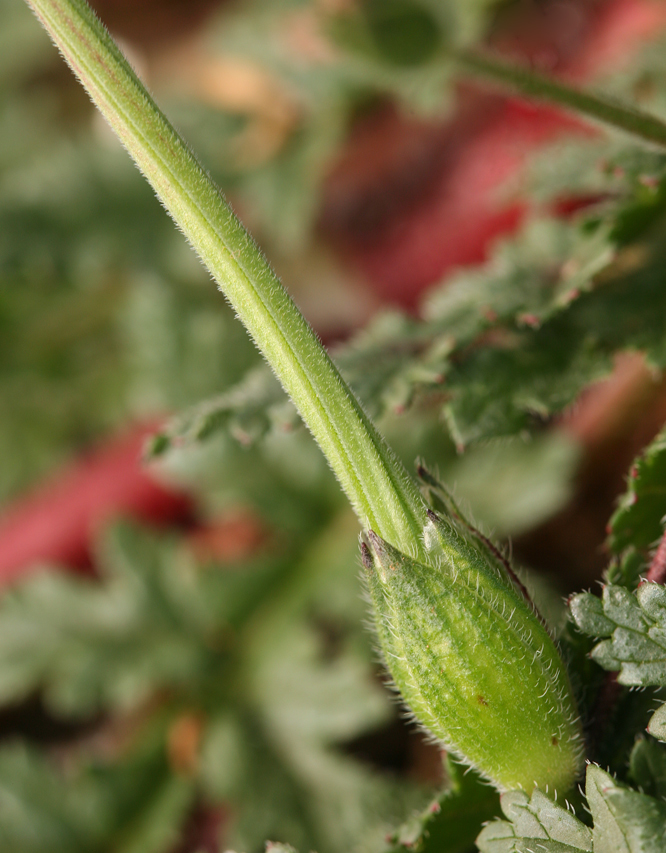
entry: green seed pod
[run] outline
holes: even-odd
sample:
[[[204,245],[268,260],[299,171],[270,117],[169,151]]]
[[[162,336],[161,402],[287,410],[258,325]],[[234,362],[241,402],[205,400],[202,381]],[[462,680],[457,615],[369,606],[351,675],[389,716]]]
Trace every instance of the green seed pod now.
[[[502,566],[500,553],[456,517],[443,518],[430,511],[424,535],[428,556],[428,565],[403,554],[370,531],[362,545],[362,557],[382,652],[396,686],[418,721],[455,753],[486,776],[499,790],[519,788],[531,793],[533,787],[565,793],[573,787],[583,767],[582,735],[575,701],[564,664],[549,633],[527,599]]]

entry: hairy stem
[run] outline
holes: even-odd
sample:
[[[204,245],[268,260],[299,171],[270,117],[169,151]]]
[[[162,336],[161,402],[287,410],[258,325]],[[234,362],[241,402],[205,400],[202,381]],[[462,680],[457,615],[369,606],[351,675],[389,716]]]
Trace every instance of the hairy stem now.
[[[581,90],[562,82],[539,74],[530,69],[505,61],[489,55],[471,51],[463,51],[455,54],[455,58],[463,68],[475,74],[509,87],[523,95],[554,104],[593,120],[600,122],[662,149],[666,149],[666,124],[656,117],[628,106],[608,97]]]
[[[364,527],[378,531],[387,541],[412,554],[420,553],[425,509],[417,487],[367,415],[242,224],[238,220],[214,182],[154,102],[103,25],[84,0],[27,0],[71,67],[215,279],[280,380],[321,447]]]

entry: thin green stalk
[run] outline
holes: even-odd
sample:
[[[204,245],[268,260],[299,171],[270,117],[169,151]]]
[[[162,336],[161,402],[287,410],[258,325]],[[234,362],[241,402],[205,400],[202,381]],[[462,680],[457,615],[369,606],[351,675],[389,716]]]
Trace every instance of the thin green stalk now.
[[[530,69],[484,54],[470,51],[455,53],[455,58],[462,67],[475,74],[508,86],[521,94],[552,103],[636,137],[641,141],[666,149],[666,124],[656,117],[608,97],[583,91],[560,81],[539,74]]]
[[[284,386],[330,463],[364,527],[375,531],[397,547],[414,554],[422,552],[421,537],[425,520],[425,508],[417,487],[371,421],[253,241],[223,197],[222,193],[154,102],[102,24],[84,0],[27,0],[92,98],[207,267]]]
[[[428,512],[415,484],[370,421],[316,337],[217,188],[144,89],[109,36],[83,0],[28,0],[93,98],[223,290],[300,411],[338,477],[367,532],[362,556],[381,645],[397,687],[423,723],[501,788],[549,786],[570,790],[579,774],[582,755],[579,716],[565,667],[549,634],[497,562],[496,555],[455,519]]]

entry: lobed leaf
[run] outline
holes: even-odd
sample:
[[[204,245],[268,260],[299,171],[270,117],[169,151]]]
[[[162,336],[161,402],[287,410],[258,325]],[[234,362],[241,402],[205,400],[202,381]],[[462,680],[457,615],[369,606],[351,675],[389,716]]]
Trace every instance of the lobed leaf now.
[[[536,788],[530,798],[524,792],[512,791],[502,796],[502,808],[509,821],[494,821],[483,830],[476,841],[481,853],[577,853],[582,850],[591,853],[657,853],[662,850],[666,837],[666,803],[621,785],[611,776],[596,765],[588,765],[585,792],[593,823],[591,830],[566,808],[554,802]]]
[[[574,621],[582,632],[593,637],[608,637],[592,648],[591,657],[604,669],[618,672],[618,683],[630,686],[666,686],[666,587],[655,583],[643,583],[634,594],[621,586],[609,584],[604,588],[601,600],[589,593],[576,594],[570,601],[570,610]],[[666,741],[666,705],[662,705],[652,717],[648,725],[649,734]]]
[[[103,710],[120,710],[135,707],[159,689],[184,688],[203,678],[211,669],[221,672],[229,652],[224,637],[245,611],[249,601],[262,596],[264,585],[280,563],[242,572],[198,572],[193,561],[167,541],[159,541],[131,526],[116,527],[107,537],[101,553],[105,575],[102,583],[50,571],[38,574],[5,595],[0,603],[0,698],[4,703],[19,701],[41,689],[49,706],[58,713],[82,717]]]
[[[547,853],[574,853],[578,851],[592,851],[592,832],[567,809],[557,804],[536,788],[530,797],[522,791],[510,791],[501,797],[502,809],[509,821],[495,821],[486,826],[476,840],[481,853],[529,853],[535,849]]]
[[[620,785],[614,778],[595,765],[590,765],[587,772],[586,795],[594,822],[594,853],[661,853],[666,842],[666,803]]]
[[[666,686],[666,587],[651,583],[643,583],[635,594],[618,585],[605,585],[601,601],[590,593],[579,593],[571,599],[570,608],[573,619],[582,632],[594,637],[609,637],[594,647],[591,655],[603,668],[619,672],[618,680],[621,684],[636,686]]]
[[[647,189],[636,179],[626,191],[624,201],[608,208],[586,227],[575,221],[535,220],[516,238],[501,245],[485,267],[453,277],[426,302],[422,321],[393,314],[376,320],[369,328],[335,353],[340,369],[373,416],[403,410],[417,400],[444,401],[443,411],[452,436],[459,447],[488,437],[514,435],[570,405],[585,386],[609,374],[615,353],[628,349],[640,349],[659,370],[666,365],[662,317],[666,311],[666,297],[660,272],[666,259],[663,238],[666,179]],[[254,373],[233,392],[237,417],[256,417],[258,408],[265,407],[264,424],[281,421],[273,413],[284,404],[277,402],[268,384],[262,398],[251,393],[258,380]],[[164,430],[155,446],[164,451],[175,441],[195,439],[201,410],[197,408]],[[228,423],[230,400],[226,397],[203,405],[213,432]]]

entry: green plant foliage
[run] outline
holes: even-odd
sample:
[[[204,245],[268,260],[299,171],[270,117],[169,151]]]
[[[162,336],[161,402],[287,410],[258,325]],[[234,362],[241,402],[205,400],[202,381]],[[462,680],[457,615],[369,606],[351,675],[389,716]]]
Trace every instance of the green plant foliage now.
[[[230,632],[279,567],[279,560],[241,572],[200,572],[193,560],[166,541],[161,543],[130,527],[116,527],[99,550],[103,575],[101,583],[49,571],[37,575],[3,597],[0,608],[1,657],[0,695],[4,702],[15,702],[42,688],[47,703],[56,713],[85,716],[101,710],[128,709],[144,702],[159,689],[185,688],[217,670],[224,679],[224,661]]]
[[[621,684],[639,686],[662,686],[666,684],[666,649],[663,645],[663,635],[666,624],[666,587],[653,583],[643,583],[635,594],[619,586],[605,585],[601,600],[590,593],[579,593],[570,602],[571,613],[579,629],[590,636],[611,638],[595,645],[591,657],[605,669],[619,672],[618,679]]]
[[[422,322],[391,314],[380,319],[334,355],[343,373],[374,416],[407,406],[416,399],[445,399],[443,410],[453,438],[459,446],[490,437],[514,435],[570,405],[583,386],[610,373],[613,354],[629,348],[643,350],[650,363],[660,368],[665,362],[661,316],[664,291],[661,281],[663,212],[666,182],[649,189],[637,180],[629,188],[624,204],[586,224],[545,219],[532,222],[517,239],[503,243],[485,269],[456,276],[427,301]],[[230,419],[230,399],[204,403],[167,428],[156,445],[163,452],[173,439],[188,440],[198,435],[209,435]],[[242,418],[245,405],[254,418],[259,404],[256,375],[248,379],[254,390],[235,390],[236,415]],[[275,401],[275,389],[266,378],[263,406],[280,414],[264,417],[264,424],[285,419],[285,407]]]
[[[470,531],[457,514],[438,515],[431,511],[424,535],[429,562],[403,554],[369,530],[362,549],[366,580],[373,607],[374,622],[386,664],[400,692],[420,723],[501,789],[530,787],[549,781],[567,792],[574,785],[583,761],[582,734],[568,674],[550,635],[490,542]]]
[[[407,66],[428,62],[437,51],[445,38],[440,23],[435,15],[425,6],[411,0],[390,0],[384,3],[373,0],[367,0],[360,8],[375,49],[381,58],[392,65]]]
[[[123,151],[92,122],[91,107],[74,83],[57,75],[58,60],[24,3],[1,3],[0,12],[1,63],[0,114],[0,408],[6,414],[0,421],[0,499],[5,499],[70,457],[74,451],[132,419],[150,418],[189,404],[238,380],[257,357],[243,330],[210,287],[207,276],[168,221]]]
[[[450,104],[454,67],[446,48],[471,44],[487,30],[499,0],[469,0],[463,4],[447,0],[394,0],[388,3],[371,0],[338,8],[310,0],[255,0],[227,8],[210,28],[206,42],[213,54],[234,61],[249,62],[269,75],[291,109],[284,138],[271,154],[248,164],[238,157],[239,140],[252,122],[249,117],[195,103],[182,104],[174,97],[177,118],[206,160],[221,184],[239,194],[275,250],[292,252],[302,248],[312,236],[323,186],[331,159],[346,135],[358,107],[391,96],[405,110],[441,115]],[[305,33],[304,40],[292,35],[293,31]],[[215,135],[201,132],[215,127]]]
[[[36,853],[45,849],[67,853],[90,853],[109,843],[122,853],[159,852],[179,838],[179,829],[192,804],[196,791],[193,779],[169,772],[163,745],[153,730],[131,756],[114,764],[87,757],[65,772],[54,758],[22,745],[4,746],[0,751],[0,804],[1,808],[0,837],[7,853]]]
[[[582,632],[592,637],[609,637],[592,648],[591,657],[604,669],[618,673],[619,684],[645,687],[666,685],[666,649],[664,645],[664,634],[666,607],[666,587],[652,583],[643,583],[634,594],[623,587],[609,584],[605,586],[601,600],[590,593],[581,593],[573,597],[570,603],[570,610],[575,623]],[[666,739],[665,713],[663,704],[652,717],[647,730],[657,738]]]
[[[499,813],[499,796],[490,787],[482,783],[474,772],[466,772],[463,768],[448,757],[446,764],[448,782],[444,791],[433,800],[424,811],[414,816],[390,835],[390,845],[386,853],[404,853],[409,850],[418,853],[462,853],[470,848],[478,832],[478,826]]]
[[[663,531],[662,519],[666,516],[666,431],[662,431],[635,461],[630,473],[627,490],[610,522],[609,546],[617,553],[629,544],[637,548],[645,549],[657,542]]]
[[[537,850],[549,853],[577,853],[582,850],[591,853],[657,853],[662,849],[666,835],[666,806],[658,800],[620,785],[608,774],[595,765],[589,765],[585,791],[594,826],[591,830],[566,808],[555,803],[540,791],[535,789],[530,799],[525,793],[511,792],[502,796],[502,808],[509,821],[495,821],[485,828],[477,840],[480,853],[532,853]]]
[[[94,830],[86,819],[87,813],[95,798],[88,786],[73,782],[65,789],[54,766],[37,750],[28,750],[23,745],[0,750],[0,805],[2,816],[0,833],[3,849],[18,853],[48,849],[58,853],[74,853],[92,849],[90,842]]]
[[[244,849],[257,849],[266,838],[287,837],[297,846],[331,851],[376,847],[390,827],[396,812],[404,816],[427,797],[413,785],[395,783],[347,755],[343,745],[362,733],[386,724],[391,718],[390,699],[372,676],[374,655],[360,627],[366,607],[359,597],[356,573],[350,570],[357,560],[357,529],[353,515],[345,513],[314,541],[273,600],[260,611],[253,635],[249,636],[247,697],[252,701],[267,738],[288,775],[293,800],[287,813],[276,812],[284,830],[279,834],[267,824],[267,817],[276,822],[275,810],[267,816],[264,801],[256,796],[257,787],[247,787],[245,813],[236,831]],[[255,760],[249,763],[259,790],[276,783],[276,778],[261,780],[263,765]],[[308,831],[308,841],[302,841],[304,826]]]
[[[12,493],[79,445],[125,419],[187,407],[154,440],[149,455],[167,454],[171,470],[195,486],[207,516],[239,502],[260,513],[273,534],[269,547],[238,566],[200,565],[178,535],[156,536],[122,525],[99,539],[99,582],[43,573],[20,585],[0,601],[0,698],[11,705],[39,693],[50,713],[84,725],[80,739],[50,748],[0,745],[0,847],[10,853],[114,851],[153,853],[174,849],[197,808],[221,808],[227,816],[223,846],[254,853],[271,837],[270,853],[357,852],[467,853],[483,822],[497,815],[497,794],[450,761],[447,787],[439,793],[375,767],[355,752],[357,738],[376,734],[395,717],[362,623],[366,610],[358,595],[356,522],[340,510],[336,486],[274,378],[257,358],[130,165],[113,148],[98,155],[102,131],[90,125],[89,106],[56,78],[51,51],[20,3],[0,7],[0,128],[0,454],[0,495]],[[577,459],[575,448],[550,434],[522,441],[610,369],[615,352],[639,348],[656,369],[665,366],[663,277],[666,192],[663,155],[640,153],[624,142],[572,146],[551,158],[538,193],[546,203],[573,190],[599,193],[599,203],[584,216],[560,222],[541,210],[516,238],[500,244],[485,267],[459,273],[430,295],[420,320],[394,313],[378,318],[335,355],[372,417],[382,418],[409,462],[419,453],[440,463],[476,517],[502,535],[527,530],[564,503]],[[175,115],[215,173],[272,240],[293,252],[311,236],[325,171],[360,106],[389,95],[408,109],[443,113],[453,77],[446,50],[471,44],[486,30],[493,1],[372,0],[331,16],[323,3],[267,0],[230,6],[210,40],[220,54],[250,59],[277,75],[296,106],[294,122],[272,158],[253,165],[234,163],[231,153],[248,120],[180,102]],[[541,792],[504,794],[505,821],[491,823],[478,839],[482,853],[656,852],[664,847],[664,744],[643,737],[631,748],[630,790],[596,767],[589,767],[587,794],[594,830]],[[601,642],[594,658],[632,684],[664,684],[663,608],[653,586],[634,594],[648,549],[661,533],[664,434],[639,458],[627,495],[612,522],[611,544],[616,554],[603,602],[586,594],[573,600],[578,625]],[[323,59],[308,59],[285,38],[281,23],[301,15],[324,47]],[[623,773],[640,714],[620,714],[607,738],[618,753],[612,768]],[[184,720],[195,734],[190,764],[180,766],[169,745]],[[454,461],[454,448],[434,423],[442,411],[458,448],[500,437]],[[650,721],[649,733],[666,741],[666,705]],[[571,656],[573,676],[583,682],[591,666]],[[666,54],[661,48],[646,65],[654,72]],[[605,167],[589,168],[604,152]]]
[[[353,516],[345,514],[300,554],[285,543],[247,564],[224,567],[198,564],[173,538],[154,537],[127,525],[112,529],[100,547],[104,575],[100,582],[53,573],[36,576],[5,597],[0,605],[0,633],[3,638],[3,702],[15,702],[38,690],[53,714],[94,727],[90,743],[63,747],[73,782],[71,801],[62,797],[63,780],[56,764],[38,753],[0,749],[0,780],[6,763],[6,796],[13,810],[0,809],[0,835],[13,853],[52,849],[91,851],[117,836],[121,851],[164,850],[175,840],[196,802],[230,805],[237,815],[224,836],[243,850],[260,850],[266,837],[287,837],[303,848],[332,852],[376,848],[390,826],[429,796],[414,784],[389,778],[350,755],[345,744],[393,719],[390,700],[374,675],[374,655],[361,624],[365,609],[353,570],[358,539]],[[196,738],[190,767],[176,765],[168,746],[183,719],[193,721]],[[114,724],[129,732],[119,755],[114,745]],[[17,797],[22,774],[26,776],[20,809]],[[96,756],[95,742],[111,744]]]
[[[485,828],[476,841],[481,853],[524,853],[533,848],[540,849],[549,853],[573,853],[573,851],[592,851],[592,832],[569,811],[562,806],[558,805],[536,788],[531,797],[521,792],[513,792],[503,795],[501,801],[502,809],[509,821],[494,821]]]
[[[570,257],[572,230],[567,226],[553,220],[534,223],[518,242],[504,244],[488,271],[463,274],[447,284],[440,294],[434,294],[426,307],[426,320],[421,322],[394,313],[381,316],[349,344],[334,353],[336,361],[373,416],[377,417],[389,411],[404,410],[416,397],[449,394],[449,378],[455,361],[473,346],[475,340],[506,324],[520,326],[520,316],[537,316],[555,311],[558,300],[566,300],[569,284],[558,290],[533,287],[534,264],[543,264],[544,276]],[[285,406],[275,400],[277,382],[270,380],[267,371],[262,393],[255,372],[232,392],[233,397],[209,401],[185,414],[166,429],[156,446],[163,452],[174,438],[179,443],[212,434],[216,428],[224,427],[235,405],[237,416],[256,416],[259,405],[270,410],[263,424],[285,417]],[[592,237],[590,265],[593,269],[608,252],[607,244]],[[478,388],[479,397],[486,396],[482,388]],[[270,414],[277,409],[277,417]]]
[[[660,801],[620,785],[610,775],[592,764],[587,770],[586,797],[594,822],[594,853],[657,853],[663,848],[666,837],[666,805]]]
[[[646,572],[648,565],[644,549],[639,549],[631,546],[626,548],[619,556],[614,556],[604,574],[604,579],[607,583],[619,585],[631,590],[636,590],[641,580],[641,576]]]
[[[630,773],[632,780],[641,792],[645,793],[662,801],[666,798],[666,746],[648,738],[640,738],[636,742],[630,756]]]
[[[605,575],[607,582],[635,590],[638,586],[642,575],[646,573],[650,559],[650,548],[655,546],[659,537],[663,535],[663,520],[666,513],[666,501],[664,497],[664,484],[666,477],[664,466],[664,432],[662,431],[645,449],[632,465],[628,479],[628,487],[609,523],[608,547],[617,555],[612,561]],[[650,723],[652,733],[661,738],[666,737],[666,730],[662,730],[658,721],[661,717],[657,712]]]
[[[240,384],[223,394],[199,404],[170,422],[169,432],[161,432],[154,436],[146,449],[149,458],[157,457],[174,445],[181,447],[201,441],[224,428],[243,445],[250,445],[267,434],[282,413],[280,427],[288,429],[299,423],[295,409],[285,398],[283,392],[273,374],[262,367],[253,369]]]
[[[648,725],[647,730],[655,737],[662,741],[666,741],[666,704],[662,704],[655,712],[652,716]]]
[[[250,57],[275,74],[296,86],[301,99],[312,111],[317,97],[325,96],[330,108],[341,95],[349,97],[350,89],[365,90],[367,94],[390,93],[408,99],[410,108],[426,105],[441,108],[441,100],[451,82],[452,62],[447,48],[464,46],[478,39],[488,27],[498,0],[476,0],[462,5],[449,0],[390,0],[384,3],[364,0],[356,7],[329,8],[308,0],[287,0],[277,3],[266,0],[256,0],[236,12],[223,17],[216,41],[218,48],[233,55]],[[298,15],[329,48],[323,58],[300,54],[284,35],[285,24]],[[419,83],[426,89],[426,93],[417,93]]]

